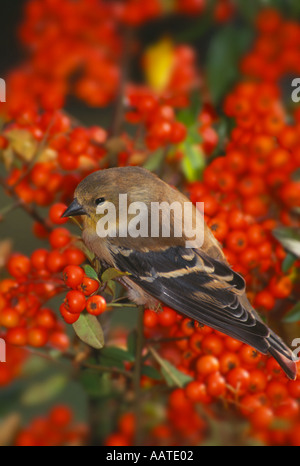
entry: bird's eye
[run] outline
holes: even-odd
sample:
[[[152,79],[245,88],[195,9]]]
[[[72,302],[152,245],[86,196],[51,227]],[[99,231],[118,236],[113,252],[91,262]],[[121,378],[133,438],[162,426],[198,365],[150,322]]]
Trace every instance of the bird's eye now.
[[[101,203],[102,205],[105,201],[105,198],[104,197],[100,197],[102,198],[99,198],[95,200],[95,203],[98,207]]]

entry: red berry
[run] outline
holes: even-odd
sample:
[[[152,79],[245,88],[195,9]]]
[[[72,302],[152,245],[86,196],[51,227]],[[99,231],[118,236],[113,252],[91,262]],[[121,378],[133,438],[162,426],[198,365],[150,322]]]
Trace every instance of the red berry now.
[[[77,290],[72,290],[67,293],[67,294],[64,302],[67,309],[70,313],[78,314],[82,312],[85,309],[86,305],[86,299],[85,295],[81,292]]]
[[[79,318],[80,317],[80,313],[77,313],[77,314],[69,312],[69,311],[64,304],[62,304],[59,309],[60,311],[60,313],[66,323],[71,324],[75,323]]]
[[[199,374],[206,376],[207,375],[218,371],[219,369],[219,361],[215,356],[211,355],[205,355],[199,357],[196,363],[196,368]]]
[[[27,341],[30,346],[37,347],[41,347],[45,345],[47,343],[48,339],[48,332],[45,328],[39,327],[33,327],[28,330],[27,339]]]
[[[103,297],[99,295],[95,295],[87,299],[86,304],[86,308],[87,312],[93,315],[97,316],[103,313],[106,309],[106,301]]]
[[[6,308],[1,311],[0,316],[0,325],[7,328],[13,328],[18,326],[20,322],[20,315],[16,309],[12,308]]]
[[[58,405],[53,408],[50,412],[50,421],[55,427],[60,428],[68,426],[71,423],[73,415],[71,410],[69,407],[62,405]]]
[[[27,329],[23,327],[16,327],[9,329],[6,334],[6,339],[7,343],[17,346],[25,346],[27,343]]]
[[[250,376],[248,371],[241,367],[237,367],[233,369],[226,375],[226,379],[229,385],[230,385],[235,389],[237,394],[240,395],[245,393],[248,388],[250,381]]]
[[[177,312],[172,309],[168,307],[164,307],[162,312],[159,312],[158,315],[159,324],[164,327],[166,327],[171,326],[175,321],[176,323],[177,316]]]
[[[78,289],[86,296],[89,296],[96,292],[99,288],[99,283],[98,281],[86,276],[85,275]]]
[[[50,234],[49,239],[50,245],[51,245],[53,249],[58,249],[63,248],[69,244],[71,240],[71,236],[70,232],[66,228],[60,227],[53,230]]]
[[[22,254],[14,254],[9,260],[7,264],[7,268],[9,273],[14,277],[16,278],[20,278],[28,276],[29,273],[31,268],[31,264],[29,258]]]
[[[144,314],[144,326],[148,328],[153,328],[157,326],[158,322],[158,314],[153,310],[149,309],[145,309]]]
[[[74,265],[68,265],[63,271],[63,278],[67,286],[74,289],[81,285],[85,276],[83,269],[81,267]]]
[[[31,256],[31,263],[34,268],[38,270],[42,270],[46,268],[46,262],[48,255],[48,251],[45,249],[38,249],[34,251]]]
[[[56,225],[58,225],[66,223],[68,220],[68,218],[62,218],[63,213],[66,211],[67,207],[65,204],[61,203],[56,203],[50,208],[49,213],[49,217],[52,223]]]

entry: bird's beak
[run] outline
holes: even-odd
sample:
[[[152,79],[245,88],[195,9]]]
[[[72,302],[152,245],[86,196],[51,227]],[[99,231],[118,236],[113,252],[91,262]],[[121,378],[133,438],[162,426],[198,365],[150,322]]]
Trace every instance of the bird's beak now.
[[[76,197],[63,214],[61,218],[70,217],[81,215],[87,215],[87,213],[83,206],[77,201]]]

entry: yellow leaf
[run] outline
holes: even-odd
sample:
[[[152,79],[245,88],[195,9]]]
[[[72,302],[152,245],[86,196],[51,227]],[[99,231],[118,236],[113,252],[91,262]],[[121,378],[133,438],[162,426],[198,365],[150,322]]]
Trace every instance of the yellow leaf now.
[[[57,152],[51,148],[47,147],[38,154],[38,162],[46,162],[55,161],[57,158]]]
[[[21,417],[19,413],[13,412],[1,420],[0,427],[0,446],[9,446],[13,445],[16,436],[20,428],[21,424]]]
[[[9,239],[5,239],[0,241],[0,271],[5,266],[9,256],[10,256],[12,249],[12,241]]]
[[[30,161],[36,153],[37,147],[37,143],[33,136],[30,132],[25,130],[13,129],[7,135],[10,142],[11,147],[19,157],[25,161]]]
[[[151,46],[146,50],[143,63],[146,80],[153,89],[157,91],[163,91],[167,86],[170,80],[173,68],[175,55],[174,54],[174,46],[171,40],[167,38],[164,38],[157,43]]]

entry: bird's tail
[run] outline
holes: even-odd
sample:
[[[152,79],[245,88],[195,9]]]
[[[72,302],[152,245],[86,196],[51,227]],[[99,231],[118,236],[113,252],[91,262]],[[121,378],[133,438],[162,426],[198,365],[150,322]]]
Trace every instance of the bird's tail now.
[[[295,361],[295,357],[293,353],[287,346],[274,332],[270,331],[270,335],[268,338],[268,342],[270,346],[268,350],[269,352],[276,360],[290,379],[295,380],[297,376],[297,367]]]

